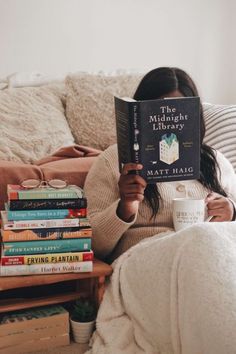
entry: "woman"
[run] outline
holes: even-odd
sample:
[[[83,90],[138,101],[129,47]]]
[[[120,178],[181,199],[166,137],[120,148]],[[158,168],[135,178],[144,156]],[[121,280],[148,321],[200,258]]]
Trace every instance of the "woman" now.
[[[179,234],[173,232],[171,203],[173,198],[181,197],[188,191],[188,197],[205,198],[209,214],[212,222],[231,221],[235,219],[236,177],[229,161],[220,153],[203,143],[205,132],[202,106],[201,109],[201,172],[199,180],[160,183],[148,186],[142,177],[127,172],[142,169],[142,166],[132,163],[126,163],[120,175],[118,168],[117,146],[113,145],[101,154],[90,170],[85,185],[85,190],[88,200],[89,215],[93,231],[93,249],[98,257],[112,261],[145,238],[152,237],[156,242],[152,242],[149,250],[135,247],[123,266],[123,279],[129,279],[128,286],[135,275],[130,270],[135,268],[137,273],[148,274],[146,288],[158,284],[158,290],[155,295],[147,293],[143,286],[137,291],[142,299],[149,301],[156,301],[159,321],[156,325],[155,336],[151,336],[152,331],[147,331],[146,336],[152,344],[151,353],[157,353],[162,350],[168,353],[176,352],[191,354],[236,353],[236,343],[224,342],[230,340],[227,326],[215,326],[213,322],[222,319],[220,306],[225,304],[226,317],[235,310],[235,315],[231,316],[231,323],[236,325],[236,304],[232,306],[232,296],[236,298],[236,281],[228,281],[226,289],[224,272],[219,269],[218,250],[223,247],[221,237],[212,237],[212,230],[204,236],[194,229],[198,237],[191,234],[191,228]],[[168,97],[183,97],[198,96],[196,86],[190,77],[181,69],[164,67],[151,70],[141,81],[134,96],[135,100],[147,100]],[[155,260],[149,261],[162,272],[156,271],[154,279],[148,272],[144,273],[145,263],[139,264],[134,255],[138,253],[148,260],[154,249]],[[211,291],[211,286],[222,294],[222,298],[214,300],[214,310],[210,311],[212,316],[207,316],[202,293],[206,298]],[[145,323],[144,317],[138,317],[131,304],[126,310],[134,323]],[[208,279],[201,274],[195,273],[196,265],[200,261],[198,269],[208,262]],[[197,302],[199,308],[199,322],[192,321],[191,314]],[[228,268],[236,270],[236,259],[230,254]],[[182,251],[184,244],[188,254],[192,253],[192,261],[185,259],[186,253]],[[179,292],[167,290],[181,286],[183,293],[179,298]],[[215,283],[215,272],[219,273],[221,278]],[[182,313],[186,302],[187,315]],[[179,270],[179,263],[187,265]],[[195,284],[188,288],[193,278]],[[129,298],[135,293],[130,289]],[[122,295],[125,302],[126,289]],[[161,325],[166,329],[163,333]],[[185,329],[190,324],[190,330]],[[138,343],[139,349],[143,345]]]

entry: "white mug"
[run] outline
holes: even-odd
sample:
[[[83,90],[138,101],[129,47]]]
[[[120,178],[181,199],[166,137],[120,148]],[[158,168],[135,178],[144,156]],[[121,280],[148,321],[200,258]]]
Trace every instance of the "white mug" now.
[[[186,198],[176,198],[172,200],[173,204],[173,222],[175,231],[177,231],[185,228],[193,224],[210,220],[207,215],[207,211],[205,201],[204,199]]]

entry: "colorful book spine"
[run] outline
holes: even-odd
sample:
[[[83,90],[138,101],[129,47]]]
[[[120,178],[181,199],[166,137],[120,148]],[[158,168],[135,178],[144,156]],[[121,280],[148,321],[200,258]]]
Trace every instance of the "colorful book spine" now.
[[[23,256],[5,256],[1,258],[1,266],[6,266],[27,265],[41,264],[56,263],[68,263],[75,262],[92,261],[94,257],[93,251],[91,249],[90,251],[80,252],[57,253],[53,254],[43,254]]]
[[[53,240],[44,241],[14,242],[2,242],[2,256],[22,255],[26,255],[46,253],[56,253],[73,252],[86,251],[91,249],[91,238],[81,238],[77,239]]]
[[[5,208],[7,215],[7,219],[10,220],[41,220],[54,219],[75,218],[83,218],[87,216],[87,208],[71,209],[65,209],[33,210],[24,210],[12,211],[8,209],[8,205],[9,204],[5,203]]]
[[[38,264],[30,265],[5,266],[0,268],[0,275],[3,276],[13,276],[24,275],[45,274],[68,273],[92,272],[93,270],[93,262],[91,261],[87,261],[83,262],[61,263]]]
[[[7,218],[7,214],[5,211],[1,211],[1,216],[3,229],[6,230],[13,230],[32,229],[51,228],[82,227],[90,227],[90,223],[87,218],[81,218],[83,219],[77,218],[60,219],[42,220],[20,220],[16,221],[10,220],[9,222]]]
[[[74,199],[81,198],[83,197],[83,193],[82,189],[76,186],[70,186],[66,188],[60,189],[48,188],[40,188],[30,189],[28,190],[23,188],[19,185],[8,185],[7,188],[8,199],[11,200],[20,200],[43,199]]]
[[[2,240],[4,242],[9,242],[34,241],[45,240],[43,241],[54,240],[70,239],[81,238],[92,237],[92,231],[91,227],[86,228],[76,227],[66,227],[64,228],[50,228],[52,229],[47,228],[35,229],[13,230],[1,230]]]
[[[8,203],[8,208],[11,210],[32,210],[39,209],[37,210],[48,209],[74,209],[87,208],[87,202],[86,198],[82,198],[80,199],[59,199],[37,200],[9,200]]]

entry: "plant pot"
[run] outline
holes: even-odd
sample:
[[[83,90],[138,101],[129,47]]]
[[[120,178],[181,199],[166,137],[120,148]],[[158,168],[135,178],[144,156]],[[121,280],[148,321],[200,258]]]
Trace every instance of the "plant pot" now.
[[[70,322],[73,335],[73,338],[76,343],[88,343],[94,329],[95,321],[96,320],[94,320],[90,322],[77,322],[70,318]]]

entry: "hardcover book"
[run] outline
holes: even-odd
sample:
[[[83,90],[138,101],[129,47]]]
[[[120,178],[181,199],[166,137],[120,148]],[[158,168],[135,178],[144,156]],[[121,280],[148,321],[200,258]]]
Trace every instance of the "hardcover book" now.
[[[74,239],[92,237],[92,231],[91,227],[84,228],[80,227],[67,227],[63,228],[48,228],[36,229],[14,230],[5,230],[1,229],[2,242],[8,242],[15,241],[13,242],[28,241],[37,241],[42,240],[46,241],[51,240]]]
[[[55,263],[68,263],[73,262],[92,261],[94,257],[93,251],[91,249],[90,251],[80,252],[76,252],[58,253],[30,255],[16,256],[3,256],[1,259],[1,265],[4,266],[28,265],[40,264]]]
[[[82,198],[80,199],[55,199],[25,200],[9,200],[8,203],[8,208],[11,210],[32,210],[36,209],[40,210],[45,209],[74,209],[87,208],[87,200],[86,198]]]
[[[30,229],[53,228],[65,228],[67,227],[72,228],[85,227],[89,227],[91,226],[89,220],[86,218],[71,218],[57,219],[35,220],[8,220],[6,211],[1,211],[2,228],[5,230],[15,230]]]
[[[73,252],[86,251],[91,249],[91,238],[83,238],[79,239],[72,239],[39,241],[19,242],[2,242],[2,256],[22,255],[26,255],[46,253],[56,253]]]
[[[28,265],[5,266],[0,266],[0,276],[14,276],[22,275],[45,274],[68,273],[72,273],[93,272],[93,261],[83,261],[81,262],[59,263],[36,264]]]
[[[7,187],[8,200],[18,200],[45,199],[72,199],[83,198],[84,196],[83,190],[79,187],[74,185],[70,185],[65,188],[57,189],[50,187],[27,189],[19,185],[14,185],[8,184]]]
[[[71,209],[58,209],[26,210],[17,210],[13,211],[9,210],[8,205],[9,204],[5,203],[5,209],[7,213],[7,216],[8,220],[13,220],[11,221],[18,220],[32,220],[47,219],[78,218],[85,218],[87,215],[87,208]]]
[[[152,183],[192,179],[198,179],[200,176],[200,101],[199,97],[185,97],[138,101],[127,98],[121,98],[115,97],[115,107],[118,147],[119,167],[121,171],[124,164],[131,162],[143,164],[143,169],[135,172],[142,176],[148,183]]]

